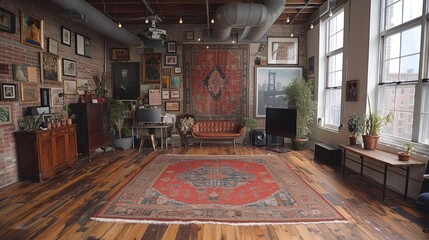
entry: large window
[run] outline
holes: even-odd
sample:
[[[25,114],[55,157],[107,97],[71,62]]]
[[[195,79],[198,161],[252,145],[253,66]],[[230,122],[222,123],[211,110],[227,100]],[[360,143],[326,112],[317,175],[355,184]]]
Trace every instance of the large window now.
[[[406,142],[412,141],[425,144],[429,144],[429,88],[425,75],[427,79],[427,56],[421,55],[428,52],[427,36],[422,36],[423,29],[427,27],[427,14],[423,12],[425,1],[429,3],[429,0],[384,0],[382,11],[381,38],[382,50],[381,69],[380,80],[378,90],[378,110],[384,114],[391,111],[394,115],[394,122],[392,126],[383,128],[382,135],[384,141],[390,142],[400,146]]]
[[[324,113],[325,121],[324,123],[326,127],[336,128],[340,125],[341,111],[341,90],[343,78],[343,52],[344,30],[344,12],[342,9],[324,22],[326,31],[326,48],[325,55],[326,73],[324,93]]]

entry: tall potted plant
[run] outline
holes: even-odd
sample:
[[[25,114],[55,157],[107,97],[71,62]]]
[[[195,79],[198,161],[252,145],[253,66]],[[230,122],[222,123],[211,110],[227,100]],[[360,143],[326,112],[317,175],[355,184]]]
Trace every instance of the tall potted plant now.
[[[315,120],[316,116],[317,103],[313,100],[313,87],[312,83],[303,79],[296,79],[285,89],[285,99],[288,103],[288,108],[297,108],[297,129],[296,138],[292,140],[292,147],[296,150],[300,150],[307,146],[308,142],[308,136],[311,132],[311,124],[313,124]]]
[[[372,150],[376,149],[378,143],[379,135],[383,126],[390,124],[393,122],[393,114],[390,112],[383,116],[380,112],[371,112],[371,109],[370,102],[368,102],[369,106],[369,114],[366,116],[365,121],[365,126],[364,135],[362,135],[365,150]]]
[[[245,127],[246,131],[245,138],[244,142],[246,143],[249,142],[249,138],[248,136],[250,132],[258,126],[258,125],[257,121],[253,118],[249,117],[245,117],[244,119],[243,117],[241,124]]]
[[[353,113],[349,118],[347,123],[347,127],[348,131],[352,134],[349,137],[350,145],[355,145],[357,141],[357,137],[361,134],[363,133],[364,122],[363,121],[356,113]]]
[[[129,133],[129,129],[124,127],[124,120],[125,116],[128,111],[127,106],[123,104],[120,100],[116,99],[109,99],[110,109],[110,120],[113,130],[113,145],[120,148],[125,149],[131,148],[133,139]]]

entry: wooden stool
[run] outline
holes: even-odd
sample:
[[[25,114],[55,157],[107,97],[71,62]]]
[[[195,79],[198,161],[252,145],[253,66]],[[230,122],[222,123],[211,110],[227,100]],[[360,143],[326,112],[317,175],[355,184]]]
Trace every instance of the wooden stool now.
[[[155,135],[153,134],[149,134],[151,135],[140,135],[140,143],[139,150],[140,152],[144,144],[144,140],[146,139],[150,139],[152,143],[152,146],[155,152],[156,148],[156,142]]]

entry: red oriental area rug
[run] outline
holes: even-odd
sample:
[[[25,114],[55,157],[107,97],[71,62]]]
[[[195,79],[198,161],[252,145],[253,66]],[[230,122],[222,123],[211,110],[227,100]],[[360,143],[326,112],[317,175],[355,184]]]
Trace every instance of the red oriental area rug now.
[[[292,170],[288,166],[283,159],[275,155],[253,156],[206,156],[184,155],[159,155],[129,182],[91,218],[95,220],[111,222],[146,223],[172,223],[176,224],[203,223],[235,224],[240,225],[318,223],[342,222],[346,219]]]

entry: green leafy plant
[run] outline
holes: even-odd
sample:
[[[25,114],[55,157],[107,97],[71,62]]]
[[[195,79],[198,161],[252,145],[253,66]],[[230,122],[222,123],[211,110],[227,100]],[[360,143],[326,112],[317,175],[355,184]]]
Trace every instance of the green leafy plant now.
[[[114,131],[115,135],[120,139],[122,138],[122,130],[124,127],[124,119],[128,110],[126,106],[120,100],[116,99],[111,99],[109,100],[110,106],[110,113],[109,111],[110,117],[110,121],[112,124]]]
[[[316,116],[317,103],[313,99],[313,86],[311,82],[301,78],[293,80],[291,84],[286,88],[285,93],[285,100],[288,101],[288,108],[297,108],[297,138],[302,139],[307,138],[311,131],[311,124],[314,123]]]
[[[408,154],[409,155],[414,148],[414,144],[412,143],[405,143],[403,147],[405,154]]]
[[[347,128],[350,133],[352,133],[353,136],[357,136],[363,133],[364,127],[364,121],[355,113],[353,113],[349,118],[347,124]]]
[[[365,135],[374,136],[378,136],[380,133],[383,126],[393,123],[393,114],[390,112],[383,116],[380,112],[372,112],[370,103],[368,100],[369,108],[369,114],[366,116],[365,121],[365,129],[364,133]]]
[[[242,125],[247,128],[251,129],[251,130],[257,127],[258,125],[256,120],[252,118],[248,117],[242,119]]]
[[[19,118],[18,121],[18,125],[21,131],[31,131],[36,130],[39,128],[43,121],[43,115],[41,114],[37,116],[24,116],[23,118]]]

